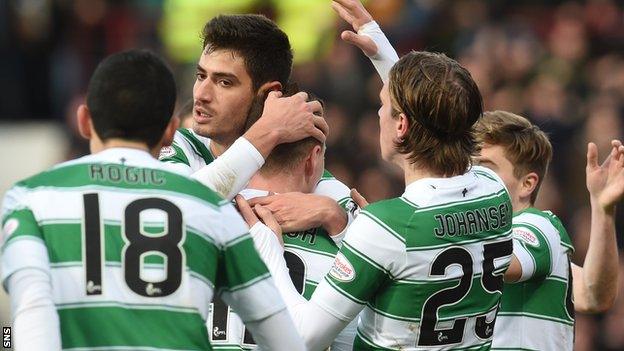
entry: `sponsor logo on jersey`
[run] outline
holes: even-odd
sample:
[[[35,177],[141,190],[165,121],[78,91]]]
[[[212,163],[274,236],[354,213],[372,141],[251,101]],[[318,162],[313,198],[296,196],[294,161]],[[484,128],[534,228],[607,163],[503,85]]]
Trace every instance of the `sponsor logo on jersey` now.
[[[19,226],[19,221],[14,218],[10,218],[5,224],[3,228],[4,237],[1,234],[0,232],[0,239],[5,238],[7,238],[16,231]]]
[[[159,159],[161,159],[171,157],[175,155],[176,153],[176,151],[173,146],[164,146],[166,147],[162,147],[159,155]]]
[[[335,258],[334,264],[333,265],[329,272],[331,276],[340,281],[344,282],[348,282],[354,279],[356,274],[352,265],[342,253],[338,253]]]
[[[514,237],[530,245],[537,247],[539,246],[539,241],[537,237],[533,232],[520,228],[513,228],[513,233]]]

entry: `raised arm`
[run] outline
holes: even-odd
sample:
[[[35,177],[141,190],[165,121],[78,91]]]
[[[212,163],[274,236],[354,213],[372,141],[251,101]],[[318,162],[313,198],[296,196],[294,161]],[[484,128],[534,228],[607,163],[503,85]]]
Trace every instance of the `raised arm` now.
[[[586,175],[587,188],[590,194],[591,214],[590,240],[583,267],[572,265],[573,281],[573,290],[576,310],[582,312],[603,312],[612,306],[617,296],[618,280],[618,253],[615,232],[615,213],[616,203],[620,201],[624,195],[624,147],[619,140],[613,140],[612,145],[612,151],[602,165],[598,165],[598,154],[596,145],[592,143],[588,144]]]
[[[369,58],[384,83],[388,83],[390,69],[399,59],[398,55],[379,26],[372,17],[359,0],[336,0],[332,2],[332,8],[338,13],[340,17],[351,25],[354,31],[346,30],[341,33],[341,38],[345,41],[356,46],[362,50],[365,55]]]

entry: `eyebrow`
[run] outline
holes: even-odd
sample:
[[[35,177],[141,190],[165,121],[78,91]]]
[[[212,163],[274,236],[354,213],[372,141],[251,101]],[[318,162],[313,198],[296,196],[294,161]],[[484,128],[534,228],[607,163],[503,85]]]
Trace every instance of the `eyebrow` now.
[[[210,75],[214,77],[215,78],[227,78],[232,80],[235,82],[240,82],[240,81],[236,75],[232,73],[226,72],[215,72]],[[197,71],[201,72],[202,73],[209,73],[202,66],[198,64],[196,67]]]

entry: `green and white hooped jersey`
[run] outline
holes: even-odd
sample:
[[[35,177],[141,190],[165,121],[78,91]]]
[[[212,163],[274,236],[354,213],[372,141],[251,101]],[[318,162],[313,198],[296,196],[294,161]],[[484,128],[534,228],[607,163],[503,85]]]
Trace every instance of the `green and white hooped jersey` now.
[[[309,299],[319,282],[328,272],[334,261],[334,257],[338,250],[338,246],[322,228],[314,228],[303,232],[285,234],[283,237],[285,245],[285,257],[294,285],[305,298]],[[245,328],[240,319],[229,306],[219,299],[215,299],[207,323],[207,327],[213,347],[220,350],[249,350],[256,346],[250,333]],[[216,158],[210,151],[210,139],[198,135],[191,129],[181,129],[176,132],[172,146],[162,149],[159,159],[164,162],[187,165],[194,172],[211,163]],[[325,171],[313,193],[334,198],[347,212],[351,220],[358,208],[350,197],[350,189],[338,180],[329,172]]]
[[[231,204],[223,200],[208,188],[193,180],[161,169],[162,164],[138,149],[111,149],[60,165],[16,184],[5,196],[2,212],[4,237],[2,249],[2,283],[7,288],[7,280],[13,273],[28,267],[42,270],[51,276],[53,300],[59,315],[63,349],[76,350],[96,349],[151,350],[210,350],[209,337],[204,327],[213,295],[219,290],[223,299],[243,307],[240,313],[248,322],[263,319],[285,308],[266,267],[255,250],[246,225]]]
[[[522,267],[522,276],[519,282],[504,285],[504,292],[494,334],[493,349],[507,350],[511,349],[532,350],[572,350],[574,338],[574,306],[572,298],[572,281],[569,255],[573,252],[571,241],[560,220],[552,212],[530,208],[514,214],[513,221],[513,230],[514,254],[518,259]]]
[[[285,249],[284,255],[290,276],[296,289],[307,299],[309,299],[319,283],[333,265],[335,256],[339,249],[338,245],[334,242],[323,228],[319,227],[299,232],[285,233],[283,237]],[[215,299],[207,323],[213,348],[221,350],[250,350],[256,346],[251,334],[246,329],[239,316],[222,301]],[[355,331],[356,323],[352,323],[343,330],[332,347],[333,350],[351,350]],[[338,201],[349,195],[350,191],[346,186],[335,187],[336,183],[329,183],[324,187],[327,192],[332,184],[334,188],[331,197]],[[266,191],[251,189],[245,189],[240,193],[247,199],[268,195]],[[353,206],[349,208],[345,210],[352,210]]]
[[[503,276],[510,263],[512,252],[511,232],[512,210],[509,195],[499,177],[490,170],[475,166],[464,175],[442,179],[427,178],[410,183],[401,197],[374,203],[363,209],[350,227],[330,273],[318,286],[312,300],[337,318],[350,321],[363,306],[354,345],[354,350],[412,350],[455,349],[486,350],[490,348],[496,314],[502,293]]]

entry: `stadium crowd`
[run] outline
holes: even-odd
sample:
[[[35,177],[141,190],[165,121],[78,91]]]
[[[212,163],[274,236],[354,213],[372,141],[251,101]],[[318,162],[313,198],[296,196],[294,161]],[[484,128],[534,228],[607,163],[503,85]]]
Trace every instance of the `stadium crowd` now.
[[[88,153],[87,144],[79,138],[73,120],[77,104],[82,100],[87,81],[97,63],[107,54],[131,47],[147,47],[165,56],[177,74],[180,105],[190,98],[197,54],[200,48],[199,31],[203,22],[218,12],[261,12],[276,20],[292,38],[297,60],[293,77],[302,89],[313,92],[325,100],[325,115],[330,126],[326,168],[347,185],[357,188],[370,202],[399,195],[403,186],[400,172],[381,161],[378,140],[379,78],[359,51],[340,40],[338,34],[344,26],[323,1],[255,0],[230,1],[222,9],[210,0],[201,5],[171,0],[119,1],[91,0],[61,1],[14,0],[0,3],[0,106],[0,119],[9,121],[52,120],[67,124],[66,130],[74,142],[66,157],[71,158]],[[569,1],[493,1],[370,0],[367,5],[401,55],[412,49],[445,52],[470,70],[483,96],[486,110],[507,110],[526,116],[548,133],[554,146],[553,162],[536,207],[556,212],[570,232],[576,248],[573,261],[582,263],[589,235],[589,205],[584,172],[586,143],[591,140],[597,143],[600,155],[608,153],[611,139],[622,138],[624,131],[624,5],[613,0]],[[624,335],[621,331],[621,322],[624,318],[624,297],[621,293],[615,305],[607,314],[596,316],[577,315],[575,350],[624,350]],[[303,11],[314,15],[302,25],[310,38],[289,33],[290,16],[301,19]],[[188,20],[185,26],[196,29],[180,29],[180,15],[194,13],[198,21]],[[624,213],[620,207],[617,225],[620,234],[624,228]],[[624,236],[618,236],[621,248]]]

